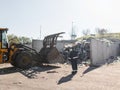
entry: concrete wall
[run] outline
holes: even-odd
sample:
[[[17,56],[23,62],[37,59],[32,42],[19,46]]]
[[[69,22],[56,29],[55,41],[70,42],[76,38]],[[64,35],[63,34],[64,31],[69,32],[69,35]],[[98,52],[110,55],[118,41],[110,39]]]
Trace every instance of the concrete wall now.
[[[64,47],[64,42],[62,41],[57,41],[56,48],[59,50],[57,51],[62,51]]]
[[[33,39],[32,42],[32,48],[36,50],[38,53],[40,50],[43,46],[43,42],[44,41],[40,40]]]
[[[94,65],[101,65],[106,63],[107,61],[108,63],[108,59],[112,56],[118,56],[119,55],[120,47],[119,49],[119,44],[120,42],[111,42],[113,43],[98,40],[92,39],[91,42],[90,46],[91,54],[91,64]]]
[[[36,50],[38,53],[40,50],[43,46],[43,42],[44,41],[40,40],[33,39],[32,42],[32,48]],[[76,41],[66,40],[60,40],[62,41],[57,41],[56,48],[59,50],[57,51],[62,51],[64,47],[65,44],[69,44],[73,42],[74,42]]]
[[[36,50],[38,53],[40,50],[43,46],[43,41],[41,40],[32,40],[32,48]],[[60,51],[63,49],[64,45],[65,44],[61,41],[57,41],[57,45],[56,46],[59,52]]]

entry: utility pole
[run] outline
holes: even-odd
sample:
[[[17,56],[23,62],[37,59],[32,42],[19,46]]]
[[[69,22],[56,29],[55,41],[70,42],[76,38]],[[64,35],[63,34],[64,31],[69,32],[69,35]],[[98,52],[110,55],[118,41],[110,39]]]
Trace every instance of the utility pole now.
[[[41,39],[41,24],[40,26],[40,41]]]
[[[75,39],[77,35],[76,36],[74,25],[73,26],[74,23],[72,21],[72,27],[71,36],[71,40],[75,40]]]

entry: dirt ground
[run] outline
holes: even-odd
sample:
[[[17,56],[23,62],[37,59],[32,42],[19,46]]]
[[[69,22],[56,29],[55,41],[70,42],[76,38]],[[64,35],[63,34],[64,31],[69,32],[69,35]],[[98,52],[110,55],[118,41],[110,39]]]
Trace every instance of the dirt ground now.
[[[78,65],[79,69],[77,74],[73,76],[72,74],[71,76],[71,66],[69,65],[63,64],[55,64],[50,66],[34,67],[28,70],[25,70],[17,69],[13,67],[9,64],[0,64],[0,90],[120,90],[120,63],[113,63],[115,64],[108,65],[104,65],[100,67],[79,66]]]

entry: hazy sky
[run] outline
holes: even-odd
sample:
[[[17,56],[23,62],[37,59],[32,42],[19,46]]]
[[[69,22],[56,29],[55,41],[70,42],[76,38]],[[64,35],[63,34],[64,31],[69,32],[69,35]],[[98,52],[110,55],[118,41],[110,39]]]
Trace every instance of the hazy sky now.
[[[119,32],[120,28],[120,0],[0,0],[0,27],[5,27],[9,28],[9,30],[8,34],[13,34],[21,36],[25,36],[35,38],[39,38],[40,36],[40,24],[41,26],[41,34],[42,40],[45,35],[46,35],[59,32],[66,32],[66,34],[64,34],[64,39],[70,39],[70,35],[72,27],[72,22],[74,22],[75,29],[78,36],[78,38],[81,34],[83,29],[88,29],[88,28],[92,31],[90,32],[94,32],[96,27],[108,29],[111,32]]]

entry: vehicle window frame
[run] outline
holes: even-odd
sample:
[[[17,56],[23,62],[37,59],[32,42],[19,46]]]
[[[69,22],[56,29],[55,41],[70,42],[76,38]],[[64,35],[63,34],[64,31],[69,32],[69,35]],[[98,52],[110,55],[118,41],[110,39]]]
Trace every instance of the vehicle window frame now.
[[[2,41],[1,45],[1,49],[7,49],[8,47],[8,42],[7,35],[7,31],[1,31],[1,43]],[[6,43],[5,44],[5,42],[6,42]],[[6,45],[3,45],[4,44]]]

